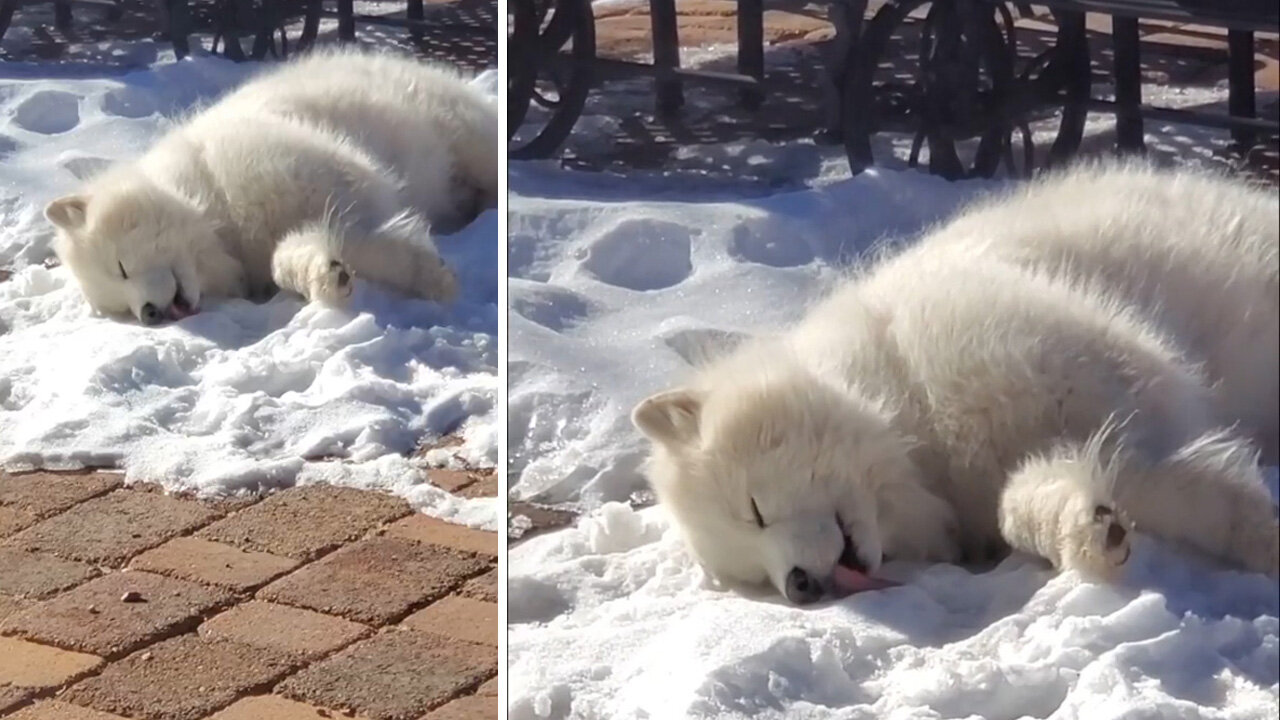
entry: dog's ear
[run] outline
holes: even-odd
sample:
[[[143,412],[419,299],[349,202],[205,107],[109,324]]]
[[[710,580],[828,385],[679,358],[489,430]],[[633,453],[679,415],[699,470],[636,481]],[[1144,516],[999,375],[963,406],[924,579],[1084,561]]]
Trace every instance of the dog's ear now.
[[[699,426],[702,398],[700,394],[692,390],[681,388],[656,394],[647,398],[639,403],[632,412],[632,422],[641,432],[652,440],[666,444],[685,444],[697,438],[699,434]]]
[[[70,231],[82,228],[85,223],[88,198],[80,195],[72,195],[59,198],[49,203],[44,210],[45,217],[59,228]]]

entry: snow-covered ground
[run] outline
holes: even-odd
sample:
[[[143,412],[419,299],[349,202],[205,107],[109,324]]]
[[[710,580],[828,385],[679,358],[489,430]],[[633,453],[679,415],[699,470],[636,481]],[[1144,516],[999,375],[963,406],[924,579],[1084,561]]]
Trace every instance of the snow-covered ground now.
[[[651,500],[639,471],[644,446],[627,419],[634,402],[677,381],[690,358],[733,342],[742,333],[791,321],[838,276],[840,264],[883,238],[907,239],[999,182],[946,183],[923,174],[880,168],[851,179],[833,172],[784,177],[786,190],[774,193],[751,172],[740,180],[648,172],[625,177],[562,171],[544,164],[512,163],[509,202],[509,468],[512,496],[583,510],[576,527],[532,538],[511,549],[508,585],[509,713],[512,720],[539,718],[872,718],[1275,719],[1280,712],[1280,593],[1274,580],[1215,568],[1146,540],[1139,541],[1122,585],[1089,584],[1074,574],[1056,576],[1031,558],[1013,557],[985,573],[954,566],[888,566],[906,585],[803,609],[714,589],[680,543],[660,506],[635,509]],[[1152,145],[1186,161],[1202,159],[1212,145],[1202,131],[1153,127]],[[800,155],[826,152],[801,143],[777,148],[762,142],[748,151],[765,174],[776,159],[784,169],[831,167]],[[1105,121],[1090,126],[1098,146],[1105,144]],[[901,138],[886,138],[886,147],[902,147]],[[689,151],[725,154],[724,147]]]
[[[444,256],[459,272],[463,296],[451,308],[398,298],[368,286],[359,288],[350,311],[327,310],[281,295],[262,305],[240,300],[207,305],[201,314],[164,327],[150,328],[93,316],[66,268],[50,267],[52,232],[41,211],[47,201],[74,189],[78,179],[108,161],[136,156],[168,126],[167,118],[232,87],[263,66],[199,56],[176,63],[162,51],[154,64],[126,75],[28,64],[0,65],[0,266],[13,273],[0,287],[0,464],[9,467],[123,466],[129,480],[158,481],[170,489],[222,493],[317,481],[389,489],[434,514],[494,530],[504,524],[498,500],[463,500],[426,484],[417,463],[495,465],[497,458],[498,214],[490,210],[461,232],[437,240]],[[415,447],[452,433],[463,437],[463,444],[410,460]],[[488,72],[475,80],[495,94],[497,75]]]

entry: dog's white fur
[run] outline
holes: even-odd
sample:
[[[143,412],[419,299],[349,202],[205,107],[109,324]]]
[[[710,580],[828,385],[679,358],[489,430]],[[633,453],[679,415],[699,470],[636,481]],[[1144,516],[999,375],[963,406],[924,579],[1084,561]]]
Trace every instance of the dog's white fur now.
[[[193,307],[208,296],[258,297],[283,287],[314,301],[341,305],[352,294],[353,274],[413,296],[447,301],[456,292],[454,275],[442,264],[429,233],[455,230],[485,208],[496,206],[500,167],[497,107],[454,70],[393,56],[344,51],[313,54],[257,76],[218,102],[180,123],[137,160],[108,169],[75,194],[52,201],[44,212],[57,229],[56,252],[75,274],[90,304],[99,312],[150,319],[172,312],[175,296]]]
[[[1103,579],[1114,578],[1128,557],[1130,527],[1190,546],[1247,570],[1280,574],[1280,533],[1258,467],[1258,447],[1275,456],[1280,332],[1280,207],[1274,194],[1215,177],[1106,164],[1082,166],[977,205],[907,249],[862,269],[793,329],[777,337],[757,339],[700,369],[686,386],[647,398],[632,412],[635,425],[654,442],[647,475],[694,552],[713,576],[732,583],[771,583],[785,595],[787,573],[797,567],[822,584],[830,580],[848,534],[861,560],[873,573],[885,558],[937,561],[988,559],[1012,547]],[[767,526],[756,526],[753,500]]]

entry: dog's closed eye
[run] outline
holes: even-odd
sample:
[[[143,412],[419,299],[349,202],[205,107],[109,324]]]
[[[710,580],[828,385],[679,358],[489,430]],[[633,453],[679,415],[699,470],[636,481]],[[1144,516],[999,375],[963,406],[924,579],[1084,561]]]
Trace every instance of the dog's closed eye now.
[[[753,497],[751,499],[751,506],[756,523],[760,529],[764,529],[766,526],[757,504]]]
[[[118,261],[118,267],[120,271],[121,278],[127,281],[128,276],[126,271],[122,263]]]

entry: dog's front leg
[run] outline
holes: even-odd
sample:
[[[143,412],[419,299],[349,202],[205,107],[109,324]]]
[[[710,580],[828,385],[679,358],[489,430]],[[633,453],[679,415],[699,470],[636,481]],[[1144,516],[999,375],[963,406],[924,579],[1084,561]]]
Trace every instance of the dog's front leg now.
[[[186,267],[180,264],[175,269],[180,283],[189,301],[197,305],[206,296],[225,297],[245,297],[249,295],[249,288],[243,263],[220,246],[214,245],[199,249],[194,267]]]
[[[353,291],[354,279],[349,269],[340,256],[341,236],[334,230],[322,224],[316,224],[295,230],[286,235],[276,246],[272,258],[272,279],[281,289],[293,291],[310,301],[337,307],[345,306]]]
[[[999,524],[1002,536],[1013,548],[1044,557],[1060,570],[1073,569],[1100,580],[1115,580],[1129,556],[1130,525],[1111,497],[1112,468],[1100,459],[1095,444],[1087,443],[1062,446],[1048,455],[1029,459],[1009,477],[1000,499]]]

